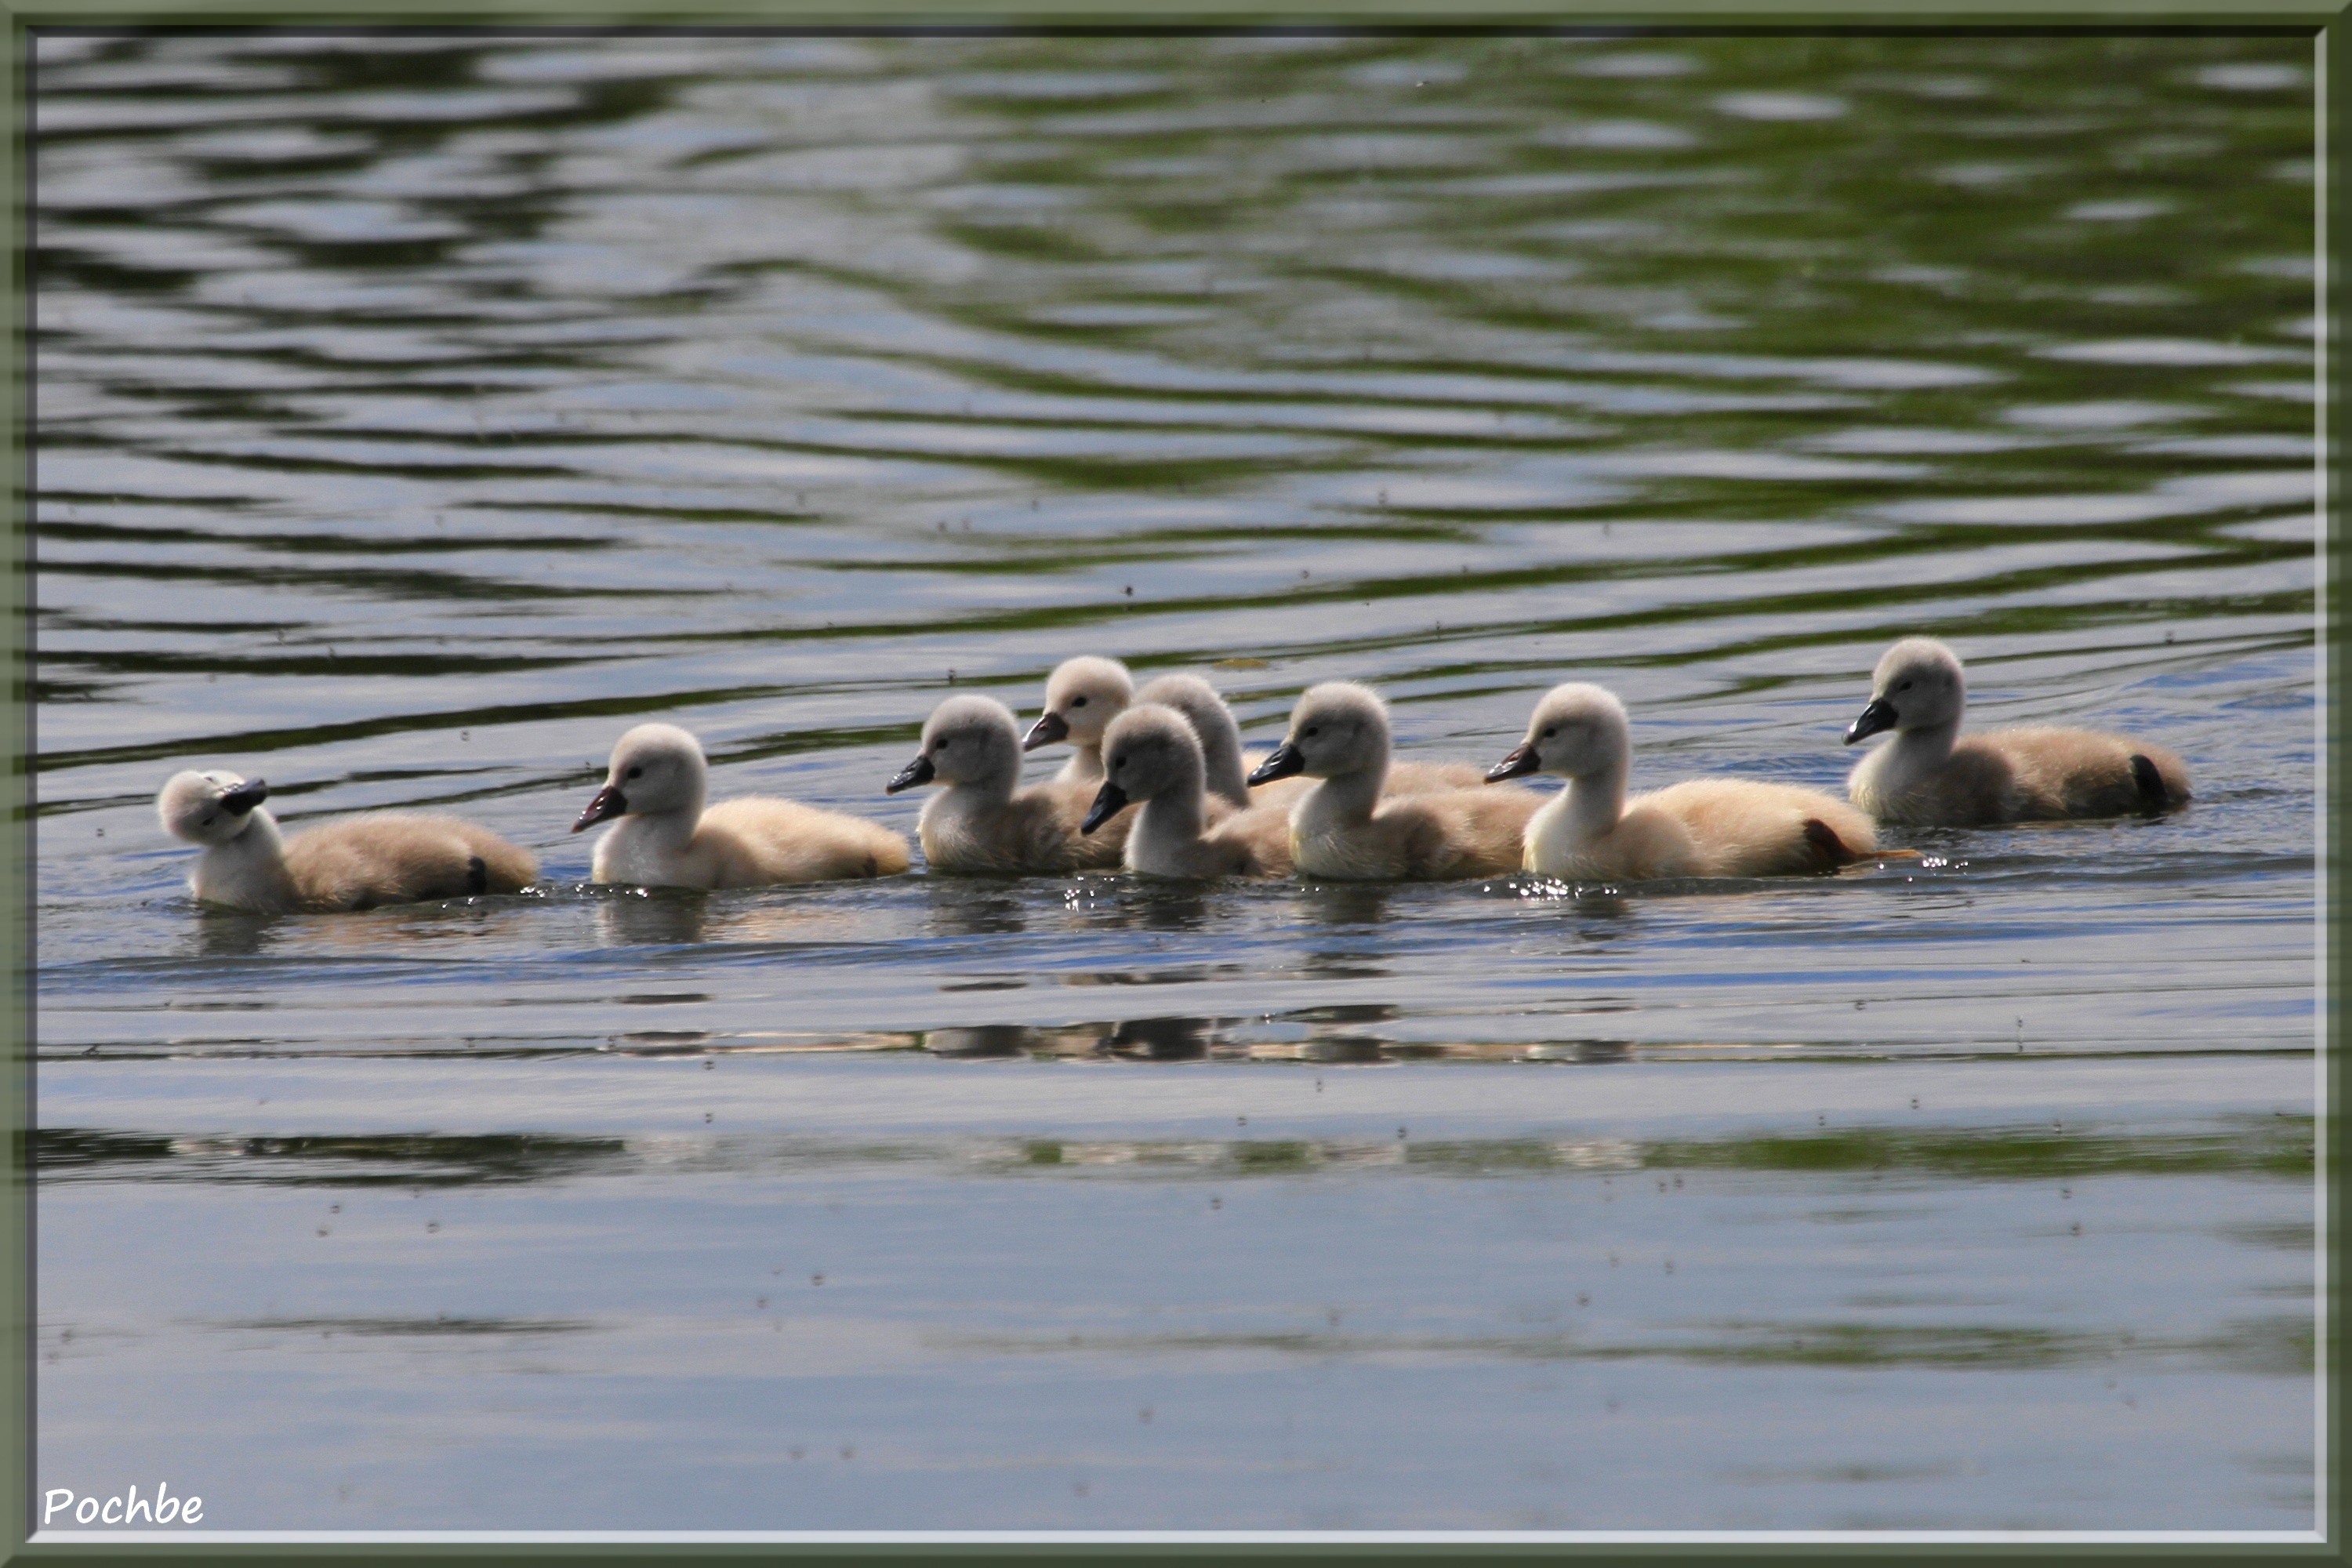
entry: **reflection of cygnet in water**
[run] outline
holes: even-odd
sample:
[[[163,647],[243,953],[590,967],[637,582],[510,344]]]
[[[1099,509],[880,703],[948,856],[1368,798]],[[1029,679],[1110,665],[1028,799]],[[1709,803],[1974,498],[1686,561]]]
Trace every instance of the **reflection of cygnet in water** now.
[[[612,753],[607,780],[572,827],[574,833],[612,818],[621,818],[596,844],[592,862],[592,881],[656,887],[727,889],[882,876],[908,870],[908,851],[902,837],[871,822],[774,797],[743,796],[705,807],[709,770],[696,737],[675,726],[649,722],[625,732]]]
[[[705,941],[709,901],[698,891],[680,889],[630,890],[595,900],[595,920],[600,941],[614,945],[692,945]]]
[[[203,902],[262,913],[348,911],[422,900],[520,891],[538,875],[534,857],[488,830],[453,816],[410,813],[371,813],[319,826],[283,838],[272,816],[261,806],[268,785],[226,773],[182,772],[169,780],[158,795],[158,814],[165,829],[183,840],[206,847],[189,878],[191,891]]]
[[[1091,836],[1079,831],[1096,793],[1092,784],[1053,782],[1020,788],[1021,744],[1013,714],[1002,704],[984,697],[964,695],[940,703],[925,724],[919,756],[887,784],[889,793],[936,782],[947,785],[926,802],[919,821],[919,835],[930,869],[953,872],[1050,874],[1117,868],[1131,819],[1121,816]]]
[[[1304,773],[1323,782],[1295,803],[1290,818],[1294,862],[1301,876],[1360,880],[1441,880],[1506,873],[1520,867],[1522,826],[1542,803],[1542,797],[1524,789],[1480,789],[1382,797],[1382,786],[1390,770],[1391,733],[1386,706],[1371,689],[1353,683],[1329,682],[1312,688],[1298,700],[1285,742],[1252,774],[1252,783]]]
[[[1132,679],[1125,665],[1108,658],[1083,656],[1063,661],[1049,677],[1044,710],[1021,742],[1024,752],[1067,740],[1074,751],[1056,777],[1057,782],[1071,783],[1096,780],[1102,775],[1098,743],[1106,727],[1132,700]]]
[[[1698,877],[1756,877],[1834,870],[1874,851],[1876,837],[1868,819],[1843,802],[1816,791],[1770,782],[1720,778],[1686,781],[1627,801],[1631,742],[1625,710],[1614,695],[1593,684],[1571,683],[1556,687],[1538,703],[1524,741],[1489,773],[1497,780],[1541,771],[1569,778],[1569,787],[1538,813],[1526,830],[1525,868],[1538,874],[1564,879],[1622,880]]]
[[[1127,869],[1142,875],[1175,879],[1209,879],[1231,876],[1286,877],[1291,869],[1288,816],[1278,805],[1237,811],[1218,801],[1222,819],[1211,825],[1212,801],[1205,792],[1203,750],[1192,724],[1175,709],[1140,702],[1119,716],[1105,731],[1102,752],[1105,775],[1081,831],[1090,831],[1132,802],[1139,803],[1123,857]]]
[[[1929,637],[1906,637],[1891,646],[1875,668],[1871,701],[1845,732],[1847,745],[1891,729],[1895,739],[1862,760],[1849,778],[1852,803],[1883,821],[1925,826],[1963,826],[2160,812],[2185,805],[2191,798],[2188,775],[2179,757],[2163,748],[2101,731],[2045,726],[2006,728],[1959,736],[1966,695],[1962,665],[1946,646]]]

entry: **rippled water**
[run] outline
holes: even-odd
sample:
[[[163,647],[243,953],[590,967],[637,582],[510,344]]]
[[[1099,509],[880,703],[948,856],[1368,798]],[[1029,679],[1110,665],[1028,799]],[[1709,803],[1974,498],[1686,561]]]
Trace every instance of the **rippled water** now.
[[[105,1488],[118,1460],[202,1481],[221,1527],[2310,1528],[2315,826],[2313,137],[2308,43],[2291,39],[76,37],[39,47],[37,475],[43,1487]],[[1724,769],[1836,788],[1877,652],[1922,630],[1968,657],[1978,721],[2091,721],[2162,741],[2189,761],[2198,802],[2167,819],[1907,836],[1930,861],[1785,885],[1139,888],[1115,878],[899,880],[702,896],[583,890],[589,838],[567,834],[620,730],[656,716],[698,731],[723,793],[777,792],[911,828],[919,800],[880,794],[950,683],[1034,712],[1045,671],[1077,651],[1211,675],[1259,742],[1317,679],[1379,683],[1408,753],[1495,760],[1553,681],[1601,679],[1633,709],[1639,784]],[[329,919],[200,913],[150,802],[188,765],[265,773],[288,822],[384,805],[452,806],[535,848],[548,875],[532,895]]]

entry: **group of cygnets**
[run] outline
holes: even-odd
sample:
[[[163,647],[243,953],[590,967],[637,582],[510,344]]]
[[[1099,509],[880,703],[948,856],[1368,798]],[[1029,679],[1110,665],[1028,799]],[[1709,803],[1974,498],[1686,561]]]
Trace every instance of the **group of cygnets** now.
[[[2189,800],[2187,771],[2170,751],[2105,732],[2034,725],[1959,735],[1966,689],[1961,662],[1939,641],[1907,637],[1877,663],[1870,701],[1845,732],[1846,743],[1895,731],[1852,771],[1848,801],[1802,787],[1738,777],[1694,779],[1627,800],[1632,742],[1623,705],[1601,686],[1565,683],[1540,699],[1521,742],[1493,766],[1393,760],[1387,707],[1371,689],[1342,681],[1313,686],[1295,704],[1285,740],[1269,753],[1249,758],[1223,699],[1200,677],[1166,674],[1137,689],[1123,664],[1094,657],[1069,659],[1052,672],[1042,713],[1024,736],[1011,710],[990,698],[962,694],[939,704],[923,728],[919,755],[887,784],[887,793],[936,784],[917,826],[929,868],[948,873],[1047,874],[1119,868],[1158,878],[1289,877],[1358,880],[1450,879],[1518,872],[1583,883],[1825,872],[1882,853],[1875,825],[1966,826],[2168,811]],[[478,826],[447,816],[368,814],[282,837],[264,802],[267,785],[224,773],[182,772],[164,784],[157,806],[168,832],[205,847],[190,879],[198,900],[266,912],[348,910],[401,902],[521,890],[539,875],[532,855]],[[672,724],[644,723],[620,737],[605,780],[572,829],[613,822],[593,848],[591,880],[621,885],[718,889],[889,876],[910,867],[905,838],[877,823],[777,798],[749,796],[707,805],[708,767],[696,737]],[[1023,752],[1066,742],[1073,752],[1056,778],[1023,786]],[[1566,778],[1567,789],[1548,796],[1508,782],[1540,772]]]

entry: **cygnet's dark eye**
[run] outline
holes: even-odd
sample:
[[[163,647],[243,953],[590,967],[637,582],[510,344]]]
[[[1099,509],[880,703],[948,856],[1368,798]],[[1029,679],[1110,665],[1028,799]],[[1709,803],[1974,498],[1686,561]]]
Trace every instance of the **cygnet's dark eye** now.
[[[642,765],[630,767],[624,776],[628,779],[635,779],[640,777],[643,773]]]
[[[1302,738],[1314,738],[1318,732],[1318,726],[1309,726],[1301,731]]]
[[[1541,739],[1551,739],[1557,735],[1558,730],[1556,726],[1544,729],[1541,734]]]
[[[216,819],[215,816],[208,815],[203,821],[200,826],[211,826]]]
[[[1083,694],[1073,699],[1071,704],[1073,708],[1082,708],[1087,705],[1087,700]]]
[[[1898,691],[1909,690],[1913,686],[1915,681],[1906,679],[1898,684],[1895,689]]]

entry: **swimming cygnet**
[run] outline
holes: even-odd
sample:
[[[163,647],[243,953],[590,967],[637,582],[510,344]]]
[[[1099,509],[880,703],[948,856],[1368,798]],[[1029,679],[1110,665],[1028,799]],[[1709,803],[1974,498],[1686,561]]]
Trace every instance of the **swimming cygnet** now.
[[[1189,721],[1198,739],[1203,761],[1205,787],[1210,795],[1241,809],[1290,801],[1313,784],[1302,778],[1276,780],[1254,789],[1247,784],[1247,773],[1262,758],[1244,755],[1238,724],[1223,698],[1205,679],[1186,673],[1156,677],[1136,693],[1135,703],[1156,703],[1174,710]]]
[[[1090,836],[1080,831],[1096,792],[1091,781],[1053,781],[1024,788],[1019,785],[1022,743],[1014,715],[1004,705],[986,697],[963,696],[940,703],[925,724],[919,756],[886,785],[889,794],[936,781],[949,785],[925,803],[918,832],[929,867],[939,871],[1051,874],[1118,867],[1132,816],[1118,816]]]
[[[2164,811],[2187,804],[2190,796],[2188,774],[2178,756],[2163,748],[2103,731],[2027,725],[1958,736],[1966,699],[1961,662],[1943,644],[1928,637],[1906,637],[1891,646],[1875,668],[1871,701],[1844,733],[1847,745],[1891,728],[1895,739],[1865,757],[1849,775],[1849,795],[1854,805],[1881,820],[1924,826],[1962,826]]]
[[[1044,711],[1020,743],[1023,752],[1067,740],[1074,752],[1055,776],[1061,782],[1090,781],[1101,778],[1100,740],[1106,727],[1133,699],[1133,684],[1128,668],[1117,660],[1083,655],[1063,661],[1049,677]]]
[[[1088,833],[1133,801],[1138,808],[1125,847],[1124,864],[1131,872],[1165,878],[1206,879],[1231,876],[1287,876],[1292,868],[1287,812],[1272,803],[1239,811],[1205,791],[1204,749],[1192,720],[1172,707],[1138,701],[1108,726],[1101,742],[1105,776],[1081,828]]]
[[[1267,754],[1244,752],[1238,724],[1220,694],[1204,679],[1181,674],[1157,677],[1138,691],[1135,702],[1156,702],[1174,709],[1192,721],[1202,745],[1208,792],[1243,808],[1291,802],[1313,787],[1315,781],[1299,775],[1272,780],[1253,787],[1247,784],[1247,773],[1260,764]],[[1484,782],[1484,772],[1472,764],[1392,761],[1382,790],[1385,795],[1406,795],[1475,788]]]
[[[201,901],[263,913],[350,911],[388,904],[520,890],[538,876],[534,857],[479,826],[446,816],[395,812],[370,813],[303,830],[286,839],[263,802],[268,784],[226,772],[175,773],[158,793],[158,814],[166,831],[185,841],[205,846],[190,877],[191,892]]]
[[[694,735],[674,725],[648,722],[627,731],[613,749],[606,781],[572,826],[574,833],[612,818],[621,819],[597,841],[592,860],[592,882],[714,889],[882,876],[908,870],[909,851],[902,836],[868,821],[775,797],[743,796],[705,807],[709,774],[703,751]]]
[[[1301,875],[1346,879],[1445,879],[1507,873],[1520,868],[1523,826],[1543,803],[1539,795],[1520,788],[1448,791],[1382,797],[1382,784],[1390,768],[1391,732],[1386,706],[1375,692],[1357,684],[1333,681],[1310,688],[1295,705],[1286,739],[1251,776],[1251,784],[1303,773],[1322,781],[1293,805],[1290,819],[1294,865]]]
[[[1617,697],[1599,686],[1573,682],[1554,688],[1538,703],[1524,742],[1487,773],[1497,782],[1541,771],[1567,777],[1570,786],[1538,811],[1526,830],[1524,868],[1540,875],[1570,880],[1635,880],[1684,877],[1753,877],[1833,870],[1875,850],[1875,835],[1869,820],[1847,804],[1817,791],[1765,781],[1716,778],[1687,781],[1626,801],[1631,744],[1626,713]]]

